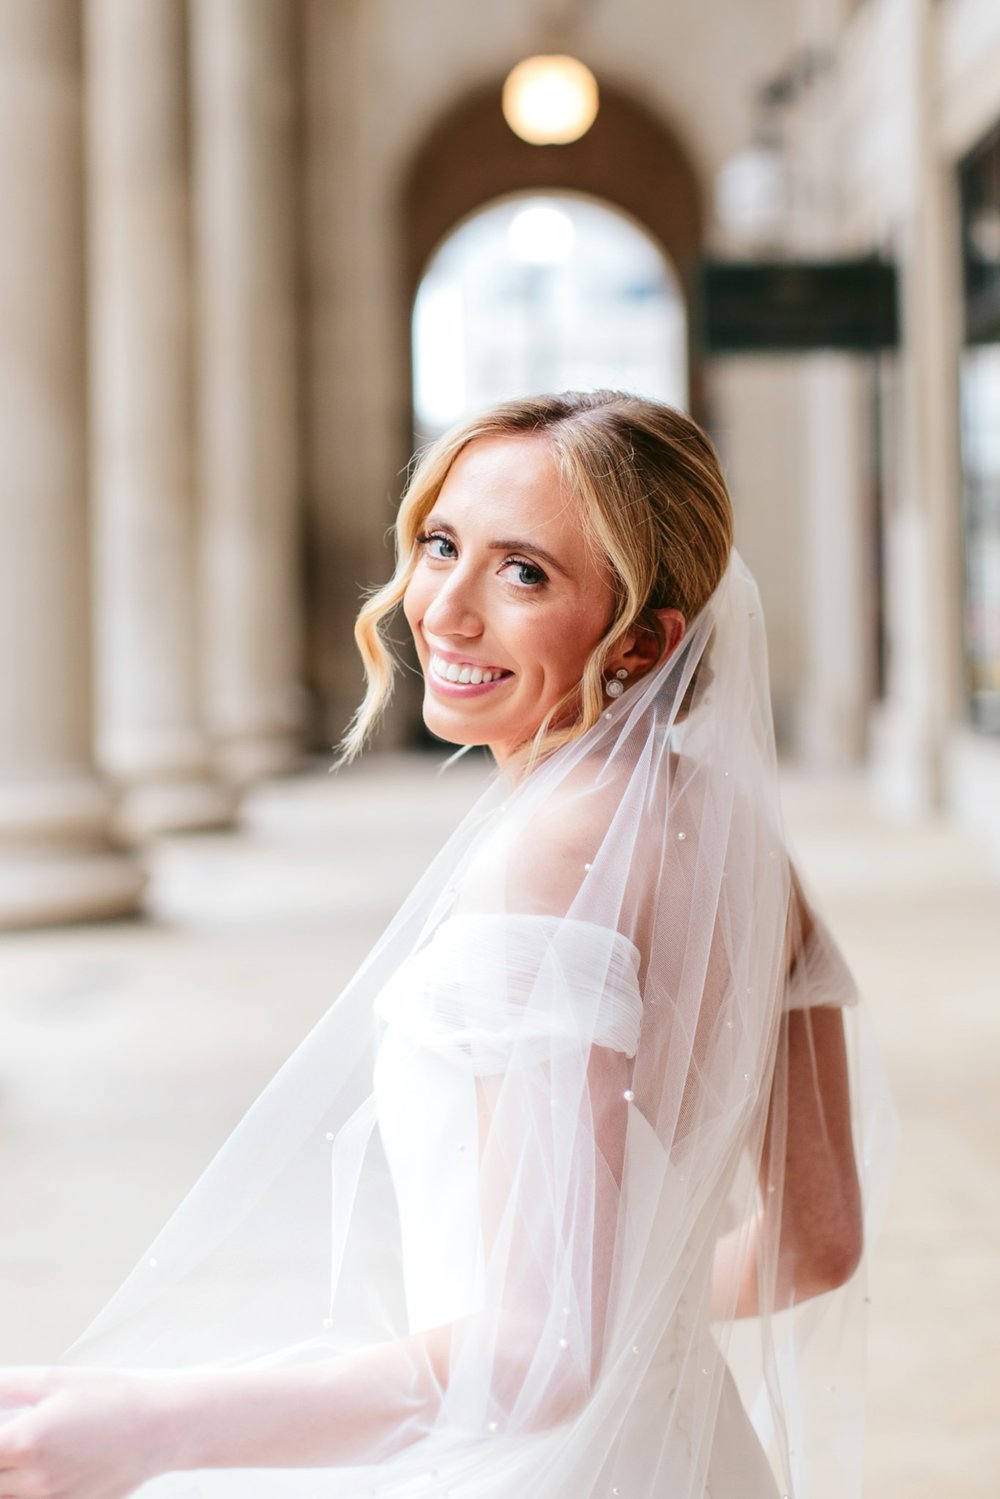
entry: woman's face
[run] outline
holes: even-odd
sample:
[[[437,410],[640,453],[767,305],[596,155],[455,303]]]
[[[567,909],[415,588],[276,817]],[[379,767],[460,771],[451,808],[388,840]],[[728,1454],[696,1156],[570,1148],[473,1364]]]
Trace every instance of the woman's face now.
[[[604,633],[612,615],[613,597],[609,573],[586,547],[578,504],[563,488],[552,451],[544,438],[527,435],[481,438],[469,444],[456,459],[420,532],[420,555],[402,603],[413,635],[425,681],[423,718],[431,733],[454,744],[487,744],[500,764],[528,741],[557,702],[580,682],[587,658]]]

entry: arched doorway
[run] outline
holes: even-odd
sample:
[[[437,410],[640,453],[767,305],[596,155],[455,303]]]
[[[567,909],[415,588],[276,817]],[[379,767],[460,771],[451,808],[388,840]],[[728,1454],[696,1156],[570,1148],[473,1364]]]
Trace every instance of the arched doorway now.
[[[687,329],[683,293],[674,270],[653,238],[629,216],[606,203],[577,193],[515,194],[481,208],[452,231],[434,253],[416,293],[413,321],[413,375],[415,431],[424,442],[465,416],[499,400],[549,390],[608,387],[631,390],[685,407],[688,399]]]
[[[461,101],[438,121],[414,156],[402,190],[400,235],[406,258],[404,282],[407,342],[411,333],[409,319],[419,287],[435,253],[452,232],[488,204],[513,195],[576,193],[618,209],[649,233],[668,259],[689,316],[692,274],[702,247],[704,218],[701,187],[690,156],[676,132],[623,91],[602,83],[601,108],[595,123],[585,136],[570,145],[537,147],[520,140],[507,127],[500,110],[499,80]],[[688,406],[696,417],[704,416],[700,373],[688,342]]]

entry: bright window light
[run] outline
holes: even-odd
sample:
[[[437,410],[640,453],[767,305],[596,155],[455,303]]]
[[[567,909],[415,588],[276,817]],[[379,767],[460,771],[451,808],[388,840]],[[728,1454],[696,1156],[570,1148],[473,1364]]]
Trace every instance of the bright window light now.
[[[661,249],[635,221],[603,201],[568,192],[516,194],[490,203],[457,226],[438,248],[427,267],[415,300],[413,323],[415,426],[421,442],[495,401],[543,391],[608,387],[631,390],[683,406],[687,398],[687,339],[684,301],[678,280]]]
[[[540,203],[521,209],[511,221],[507,233],[508,248],[515,260],[530,264],[556,264],[568,261],[574,250],[575,232],[572,220],[564,210],[553,205]]]

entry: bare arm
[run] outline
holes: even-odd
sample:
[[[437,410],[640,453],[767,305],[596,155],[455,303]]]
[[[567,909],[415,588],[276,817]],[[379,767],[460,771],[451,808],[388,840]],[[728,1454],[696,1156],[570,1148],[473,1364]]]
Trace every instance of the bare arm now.
[[[379,1460],[424,1435],[440,1407],[452,1328],[444,1327],[417,1336],[366,1348],[351,1356],[278,1369],[149,1372],[35,1368],[0,1370],[0,1400],[22,1408],[0,1427],[0,1490],[6,1494],[71,1493],[74,1499],[122,1499],[147,1480],[163,1472],[216,1467],[307,1467]]]
[[[849,1086],[842,1011],[833,1006],[791,1010],[783,1017],[779,1061],[769,1107],[760,1167],[761,1211],[748,1232],[734,1231],[719,1242],[714,1270],[714,1302],[721,1309],[730,1306],[736,1285],[736,1316],[758,1314],[758,1279],[763,1245],[768,1235],[768,1203],[773,1200],[781,1204],[774,1305],[782,1307],[810,1298],[847,1281],[858,1263],[862,1245],[861,1203],[851,1132]],[[789,939],[789,973],[811,934],[813,921],[793,872],[793,908]]]

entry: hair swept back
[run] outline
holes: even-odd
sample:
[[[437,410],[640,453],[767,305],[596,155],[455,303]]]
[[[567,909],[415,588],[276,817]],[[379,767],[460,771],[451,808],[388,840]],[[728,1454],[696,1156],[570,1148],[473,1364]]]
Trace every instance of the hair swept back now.
[[[389,616],[402,599],[420,554],[417,538],[456,457],[469,444],[483,437],[536,435],[554,450],[564,484],[580,503],[586,534],[610,568],[615,603],[609,625],[585,665],[580,687],[546,716],[533,741],[534,751],[587,730],[598,718],[604,703],[603,667],[611,648],[624,632],[635,625],[655,629],[654,609],[675,608],[689,621],[705,604],[724,573],[733,540],[732,506],[714,449],[702,430],[686,414],[656,401],[616,391],[602,390],[530,397],[501,403],[449,430],[417,456],[395,523],[396,564],[392,577],[366,599],[356,620],[355,635],[366,673],[366,693],[340,744],[340,762],[352,760],[363,748],[390,699],[397,667],[383,633]],[[575,710],[567,726],[565,716],[569,707]]]

